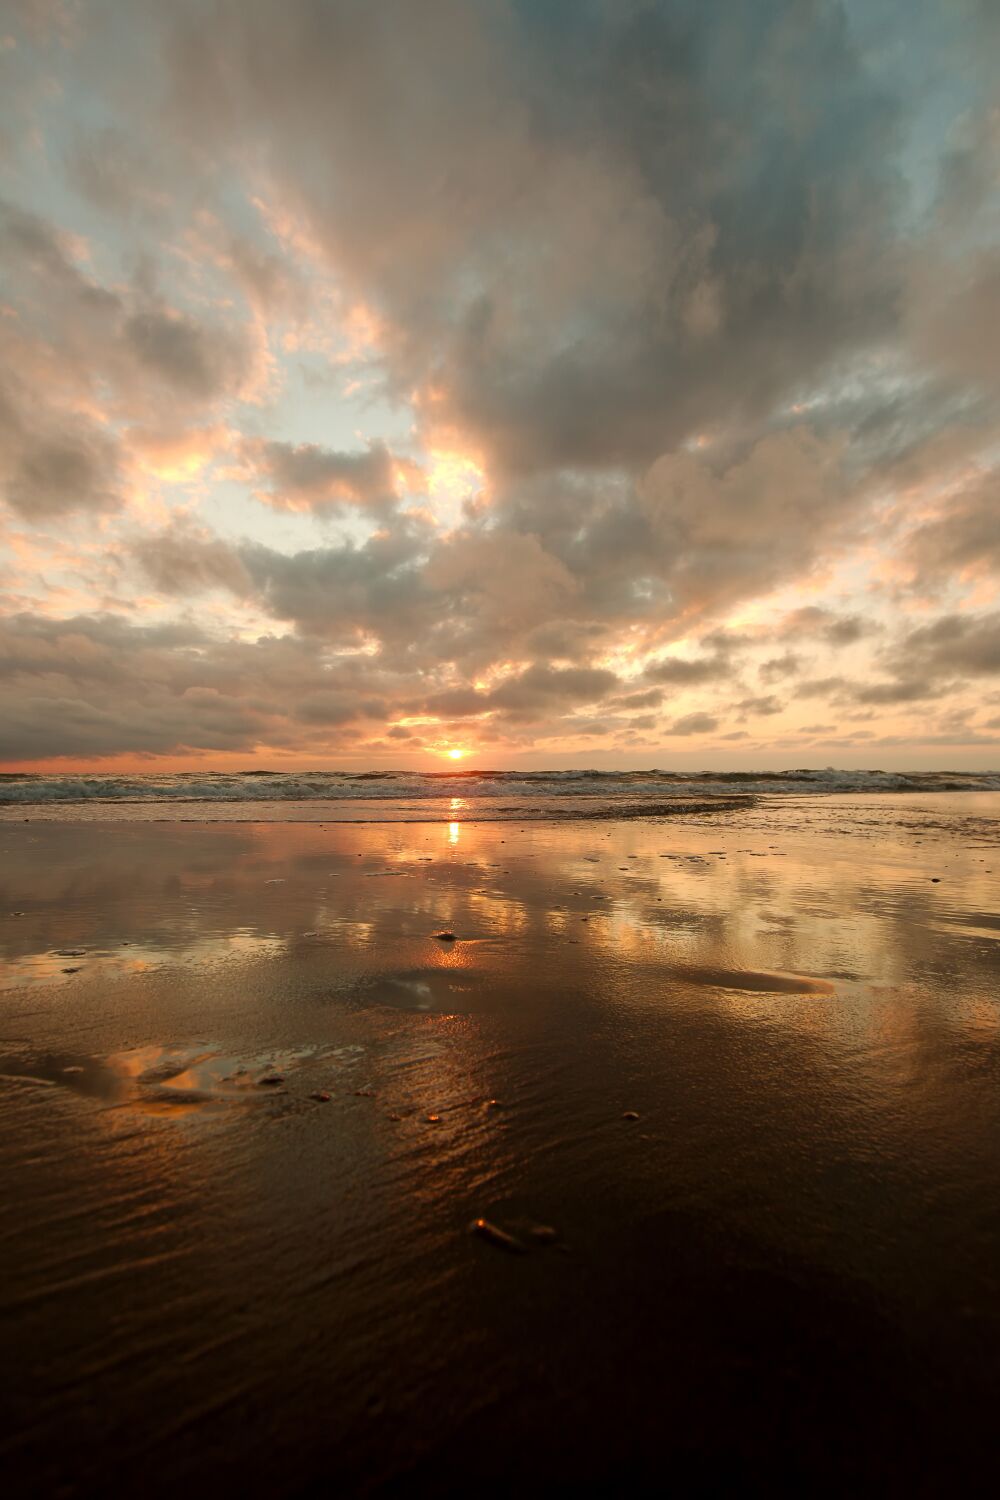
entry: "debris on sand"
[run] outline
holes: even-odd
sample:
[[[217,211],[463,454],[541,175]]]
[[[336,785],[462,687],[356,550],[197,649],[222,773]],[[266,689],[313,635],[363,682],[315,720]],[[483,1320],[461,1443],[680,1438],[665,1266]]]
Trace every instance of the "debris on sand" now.
[[[284,1076],[277,1073],[269,1073],[258,1079],[258,1086],[277,1086],[284,1083]]]
[[[639,1113],[633,1110],[624,1111],[622,1118],[627,1121],[638,1121],[640,1117]]]
[[[529,1229],[529,1235],[536,1242],[540,1244],[555,1244],[559,1239],[559,1232],[553,1227],[548,1225],[536,1224]]]
[[[437,1114],[427,1114],[426,1119],[427,1123],[432,1123],[436,1124],[441,1122],[441,1116]]]
[[[310,1098],[316,1101],[324,1103],[331,1101],[331,1096],[329,1092],[322,1090],[316,1090],[311,1093]]]
[[[469,1232],[483,1239],[488,1243],[511,1254],[527,1254],[527,1247],[520,1240],[484,1218],[476,1218],[469,1227]]]
[[[447,930],[443,930],[432,935],[439,941],[448,942],[456,941],[456,935],[453,931]]]

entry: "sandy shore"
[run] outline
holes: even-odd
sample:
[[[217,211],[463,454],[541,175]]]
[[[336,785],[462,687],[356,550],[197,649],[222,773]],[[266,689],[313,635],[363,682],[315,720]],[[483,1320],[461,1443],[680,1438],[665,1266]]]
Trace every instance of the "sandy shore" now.
[[[501,824],[6,823],[0,832],[0,1193],[6,1425],[0,1455],[17,1494],[225,1493],[239,1485],[273,1493],[508,1493],[514,1485],[713,1494],[760,1482],[822,1493],[939,1494],[987,1471],[1000,1378],[1000,1109],[997,797],[970,819],[883,800],[869,816],[749,809],[698,820]],[[482,1217],[501,1234],[469,1232]]]

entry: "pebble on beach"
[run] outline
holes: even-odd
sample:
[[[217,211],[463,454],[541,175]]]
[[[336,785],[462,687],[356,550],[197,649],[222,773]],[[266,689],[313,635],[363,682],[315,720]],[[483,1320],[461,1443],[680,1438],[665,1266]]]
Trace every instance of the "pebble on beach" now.
[[[494,1246],[513,1254],[525,1254],[527,1249],[523,1242],[505,1231],[485,1218],[476,1218],[470,1226],[470,1232]]]
[[[632,1110],[624,1111],[622,1118],[627,1121],[638,1121],[640,1117],[639,1113]]]
[[[279,1074],[267,1074],[258,1080],[258,1086],[275,1086],[283,1084],[284,1080],[283,1076]]]
[[[456,940],[456,934],[449,930],[444,930],[434,934],[435,938],[440,941],[449,942]]]

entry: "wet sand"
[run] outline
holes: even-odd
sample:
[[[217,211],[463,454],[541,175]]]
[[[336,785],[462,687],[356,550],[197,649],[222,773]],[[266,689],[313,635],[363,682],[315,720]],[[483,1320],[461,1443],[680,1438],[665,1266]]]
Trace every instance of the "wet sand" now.
[[[15,1494],[177,1493],[509,1493],[514,1486],[715,1495],[758,1483],[824,1494],[937,1494],[989,1481],[1000,1376],[1000,796],[828,800],[653,821],[419,824],[6,822],[0,830],[0,1164],[5,1474]]]

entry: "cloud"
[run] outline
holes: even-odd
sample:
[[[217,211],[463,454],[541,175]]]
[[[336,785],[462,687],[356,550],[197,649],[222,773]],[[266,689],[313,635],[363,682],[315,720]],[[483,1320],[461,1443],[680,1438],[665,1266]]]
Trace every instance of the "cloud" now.
[[[953,577],[962,574],[1000,574],[1000,529],[997,518],[1000,511],[1000,473],[989,472],[941,514],[917,527],[907,537],[902,549],[902,560],[911,570],[918,588],[946,585]]]
[[[130,552],[154,586],[164,594],[182,597],[218,588],[245,598],[252,590],[249,572],[234,549],[205,530],[187,522],[179,521],[169,530],[139,537],[131,544]]]
[[[521,714],[538,714],[554,704],[590,703],[606,697],[621,685],[619,678],[611,671],[599,669],[571,668],[558,669],[537,665],[505,681],[488,695],[489,703],[504,710]]]
[[[943,690],[934,683],[918,677],[910,677],[893,681],[859,685],[851,693],[852,700],[857,703],[882,705],[915,702],[936,696]]]
[[[263,481],[265,487],[256,491],[258,497],[279,508],[330,511],[346,504],[373,509],[394,505],[398,499],[401,483],[419,483],[419,469],[410,461],[394,457],[383,443],[374,443],[367,449],[354,452],[336,452],[311,444],[291,444],[287,442],[250,440],[243,444],[242,455],[252,474]]]
[[[180,751],[249,751],[263,743],[276,748],[334,750],[362,738],[364,722],[385,717],[389,706],[376,688],[398,686],[388,674],[359,669],[356,661],[335,658],[310,641],[263,636],[254,641],[222,640],[193,625],[138,626],[110,616],[81,616],[60,621],[22,613],[0,621],[0,679],[4,684],[5,715],[0,730],[0,759],[15,761],[53,754],[81,757],[129,752],[154,755]]]
[[[714,716],[701,712],[695,712],[677,719],[670,726],[666,733],[673,735],[685,736],[712,732],[718,728],[719,720]]]
[[[124,344],[134,355],[140,365],[186,397],[209,400],[241,384],[249,362],[249,351],[239,334],[224,328],[212,328],[172,309],[147,308],[133,313],[125,319],[122,330]]]
[[[950,614],[942,616],[929,625],[920,627],[907,633],[892,653],[892,658],[900,670],[908,670],[926,680],[954,674],[976,678],[1000,675],[1000,612],[991,612],[979,616]]]
[[[773,694],[764,696],[751,696],[738,701],[734,706],[746,715],[755,716],[770,716],[782,712],[785,705],[778,700]]]
[[[655,682],[682,685],[695,685],[727,677],[732,670],[729,662],[723,655],[698,659],[675,657],[662,658],[647,664],[644,674],[647,679]]]
[[[768,684],[798,675],[802,666],[802,657],[792,652],[785,652],[779,657],[771,658],[761,663],[758,669],[758,674],[763,682]]]
[[[302,743],[412,748],[453,724],[509,750],[599,740],[611,753],[662,736],[710,733],[740,713],[775,719],[785,698],[871,712],[876,732],[900,733],[910,706],[945,696],[956,705],[994,671],[996,347],[996,115],[987,6],[907,16],[904,69],[889,12],[826,0],[761,0],[751,8],[659,0],[602,4],[384,0],[379,6],[267,0],[112,0],[80,10],[20,0],[0,231],[5,280],[0,321],[0,489],[14,532],[4,571],[17,652],[51,647],[43,616],[67,615],[60,639],[79,672],[28,671],[17,692],[18,744],[147,746]],[[136,597],[159,619],[198,620],[199,646],[154,641],[135,625]],[[908,609],[936,600],[948,613],[915,626]],[[114,670],[120,701],[98,684],[97,661]]]
[[[116,510],[122,503],[122,467],[118,442],[96,422],[74,412],[57,414],[32,400],[28,390],[0,386],[0,487],[9,506],[24,518],[45,520],[76,510],[95,512]]]
[[[879,631],[879,625],[856,614],[840,615],[827,608],[818,606],[807,606],[792,612],[785,617],[780,634],[789,639],[818,638],[835,647],[849,646]]]

